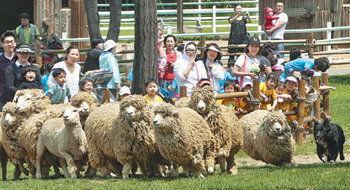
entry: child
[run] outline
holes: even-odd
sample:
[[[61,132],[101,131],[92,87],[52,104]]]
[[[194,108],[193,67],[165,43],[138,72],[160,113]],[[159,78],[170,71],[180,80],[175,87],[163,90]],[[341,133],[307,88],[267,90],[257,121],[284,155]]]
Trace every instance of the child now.
[[[264,26],[266,31],[269,30],[271,30],[275,25],[273,24],[273,20],[276,20],[280,18],[278,17],[273,17],[274,13],[273,9],[269,7],[265,7],[267,8],[264,8],[265,18],[265,22]],[[270,40],[272,39],[267,39]]]
[[[279,78],[277,74],[272,72],[268,74],[266,78],[266,82],[262,82],[259,87],[260,89],[260,96],[264,99],[262,100],[260,109],[271,111],[274,111],[277,105],[277,95],[275,89],[279,80]]]
[[[96,100],[97,98],[93,91],[94,87],[94,84],[92,80],[90,79],[84,79],[81,83],[80,90],[82,91],[91,93],[95,99]]]
[[[151,79],[147,81],[145,85],[146,86],[146,90],[147,94],[145,96],[148,101],[147,103],[149,103],[153,101],[157,101],[164,102],[162,98],[161,97],[157,95],[158,89],[157,81],[155,79]]]
[[[125,98],[125,97],[130,95],[131,93],[129,87],[125,86],[121,87],[121,88],[119,92],[119,95],[120,101]]]
[[[48,86],[47,82],[50,75],[51,71],[53,67],[53,63],[49,62],[45,64],[44,64],[41,69],[41,76],[42,74],[41,80],[42,84],[45,88],[44,92],[45,94],[48,90]]]
[[[283,98],[283,102],[279,105],[279,108],[284,112],[289,111],[293,111],[294,109],[297,105],[295,101],[293,101],[293,99],[291,95],[292,91],[296,90],[298,85],[298,78],[292,75],[291,75],[286,78],[286,86],[284,90],[282,95],[279,95],[280,98]],[[292,116],[287,116],[287,120],[289,124],[291,121],[296,119],[296,115],[290,115]]]
[[[29,66],[25,66],[22,71],[22,77],[21,82],[18,88],[18,90],[25,89],[40,89],[44,90],[44,86],[42,85],[40,80],[37,80],[36,79],[36,78],[41,76],[40,75],[38,70],[35,66],[31,65],[27,65]],[[40,82],[38,83],[37,81],[38,81]]]
[[[68,102],[70,102],[71,96],[69,88],[65,85],[66,79],[66,72],[61,68],[56,68],[52,71],[52,75],[55,80],[55,81],[51,87],[48,91],[48,96],[50,99],[52,104],[58,104],[63,103],[65,102],[65,98],[68,97]]]
[[[220,100],[217,102],[228,107],[233,111],[236,111],[243,112],[243,109],[239,107],[239,104],[236,98],[232,98],[230,99],[226,99]],[[224,89],[225,93],[232,93],[236,91],[238,91],[238,87],[237,87],[235,82],[233,81],[235,80],[227,79],[224,83]]]
[[[239,105],[242,111],[249,111],[249,106],[246,102],[248,98],[249,97],[244,97],[246,98],[241,98],[239,102]],[[246,81],[242,84],[243,91],[247,91],[251,90],[253,85],[251,81],[248,80]],[[237,117],[239,117],[240,118],[244,116],[242,115],[241,115]]]
[[[278,82],[277,86],[275,90],[276,90],[277,98],[277,110],[283,112],[282,107],[279,106],[283,105],[284,100],[283,99],[282,97],[283,95],[284,90],[286,86],[285,82],[281,81],[278,81]]]
[[[162,60],[164,56],[163,42],[164,41],[163,32],[161,29],[161,24],[159,19],[157,24],[158,28],[158,44],[157,42],[158,50],[158,78],[159,78],[158,82],[162,87],[162,81],[165,71],[164,69],[165,65],[166,64],[162,63]]]

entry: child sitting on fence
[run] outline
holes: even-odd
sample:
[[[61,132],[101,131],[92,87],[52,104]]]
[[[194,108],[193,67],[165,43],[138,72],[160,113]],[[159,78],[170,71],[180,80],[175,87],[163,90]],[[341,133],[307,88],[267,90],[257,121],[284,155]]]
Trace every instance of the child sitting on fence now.
[[[280,94],[279,97],[283,99],[283,100],[278,107],[283,112],[292,111],[296,111],[294,110],[297,106],[297,103],[296,105],[294,94],[297,88],[299,80],[294,76],[291,75],[286,78],[286,86],[281,96]],[[291,116],[287,116],[287,120],[289,124],[291,121],[296,119],[298,117],[295,115],[289,115]]]
[[[153,101],[157,101],[164,102],[162,98],[161,97],[157,95],[158,89],[158,85],[156,80],[154,79],[149,79],[146,83],[145,85],[147,94],[145,96],[148,101],[147,103],[149,103]]]
[[[284,108],[280,106],[284,105],[283,104],[284,100],[282,97],[283,97],[283,93],[286,86],[285,82],[281,81],[278,81],[278,83],[275,90],[277,95],[277,110],[283,112],[286,110],[281,110]]]
[[[52,70],[52,75],[55,81],[51,87],[48,91],[48,97],[50,98],[51,102],[51,104],[57,104],[64,103],[67,96],[68,98],[68,102],[70,102],[71,96],[70,90],[68,86],[69,85],[65,85],[66,81],[66,72],[61,68],[56,68]]]
[[[278,17],[273,17],[274,13],[274,10],[272,8],[268,7],[267,7],[265,9],[264,7],[265,19],[264,29],[267,30],[265,31],[270,30],[276,25],[273,24],[273,20],[276,20],[280,18]],[[272,39],[267,39],[270,40]]]
[[[241,98],[239,102],[239,108],[243,110],[241,111],[245,111],[248,112],[250,110],[249,105],[247,102],[250,98],[248,97],[243,97],[245,98]],[[245,91],[246,92],[252,89],[253,85],[251,81],[252,80],[245,80],[247,81],[243,82],[242,87],[242,91]],[[242,115],[237,116],[240,118],[244,116]]]
[[[275,89],[279,80],[279,78],[277,74],[272,72],[268,74],[266,78],[266,82],[264,82],[260,83],[259,90],[260,88],[260,96],[262,99],[260,107],[260,109],[271,111],[274,111],[277,105],[277,95]]]
[[[243,109],[239,107],[239,104],[236,98],[230,98],[228,99],[218,100],[218,104],[219,103],[228,107],[233,111],[236,111],[243,112]],[[238,92],[239,90],[239,89],[236,85],[236,84],[233,80],[229,79],[227,79],[224,83],[224,88],[225,94],[229,93]]]

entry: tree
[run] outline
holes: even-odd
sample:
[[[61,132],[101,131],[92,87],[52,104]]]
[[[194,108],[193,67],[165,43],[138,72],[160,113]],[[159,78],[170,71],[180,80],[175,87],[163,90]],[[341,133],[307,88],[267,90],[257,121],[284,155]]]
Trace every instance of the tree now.
[[[157,37],[158,33],[157,26],[157,13],[156,0],[135,0],[135,42],[134,46],[135,52],[134,63],[132,89],[132,93],[137,94],[143,94],[145,90],[144,83],[147,80],[152,78],[157,79],[158,65],[158,58]]]
[[[100,25],[100,22],[97,5],[97,0],[84,0],[86,14],[87,14],[88,27],[89,29],[90,41],[93,39],[102,39],[100,28],[99,23]],[[116,42],[118,42],[118,39],[120,30],[121,16],[122,4],[122,0],[110,0],[110,19],[109,28],[107,36],[107,39],[111,39],[115,41]]]

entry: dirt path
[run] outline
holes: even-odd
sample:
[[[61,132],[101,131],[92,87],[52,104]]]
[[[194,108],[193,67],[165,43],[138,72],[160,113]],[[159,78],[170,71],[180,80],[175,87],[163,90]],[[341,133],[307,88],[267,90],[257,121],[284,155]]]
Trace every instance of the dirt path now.
[[[307,164],[318,163],[322,163],[320,159],[318,158],[317,154],[313,154],[315,155],[298,155],[293,157],[295,164]],[[255,160],[250,158],[237,158],[236,161],[236,163],[238,167],[247,166],[265,166],[266,164],[264,162]],[[338,155],[337,162],[349,162],[350,160],[350,154],[344,154],[345,158],[345,160],[344,161],[340,161]]]

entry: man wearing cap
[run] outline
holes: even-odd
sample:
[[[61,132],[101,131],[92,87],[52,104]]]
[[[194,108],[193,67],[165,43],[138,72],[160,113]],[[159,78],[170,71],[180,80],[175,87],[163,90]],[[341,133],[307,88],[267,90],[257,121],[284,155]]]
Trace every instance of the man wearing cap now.
[[[119,89],[121,85],[121,78],[120,76],[118,62],[114,54],[116,51],[116,49],[117,43],[112,40],[107,40],[104,44],[104,52],[100,55],[99,60],[99,65],[100,69],[109,69],[113,72],[113,76],[112,78],[107,85],[107,87],[116,98],[116,93]]]
[[[103,44],[105,42],[101,39],[93,39],[91,42],[92,48],[89,52],[85,61],[84,67],[83,69],[83,73],[84,73],[91,70],[95,70],[99,69],[99,58],[100,56],[103,52]]]
[[[279,53],[277,51],[277,47],[274,43],[270,42],[266,42],[261,48],[260,55],[259,53],[258,57],[260,61],[260,72],[265,72],[266,77],[272,71],[271,67],[275,65],[277,63],[277,59],[274,58],[274,55],[279,55]]]
[[[29,45],[24,44],[19,46],[18,46],[16,50],[16,55],[18,59],[10,65],[7,69],[5,73],[5,81],[7,93],[7,101],[12,101],[16,92],[18,87],[19,87],[21,81],[20,81],[22,73],[23,68],[28,65],[31,65],[28,61],[30,57],[30,54],[34,52],[31,49]],[[39,76],[35,79],[37,84],[41,84],[41,76]]]
[[[17,34],[19,44],[21,44],[25,43],[29,45],[31,46],[29,47],[35,47],[36,45],[36,39],[39,39],[39,35],[40,35],[39,31],[36,26],[37,25],[31,24],[29,22],[29,14],[27,13],[21,13],[19,17],[20,19],[21,25],[19,25],[16,29],[16,36]]]
[[[5,32],[1,37],[1,45],[4,49],[4,53],[0,53],[0,111],[1,111],[3,106],[6,104],[7,100],[6,90],[5,85],[5,73],[8,67],[11,63],[15,62],[15,53],[16,41],[16,37],[14,33],[10,32]]]
[[[275,20],[273,20],[273,24],[276,25],[270,30],[265,30],[266,35],[271,37],[272,40],[284,40],[284,32],[286,28],[286,26],[288,22],[288,15],[282,11],[284,11],[284,5],[282,1],[277,1],[275,9],[276,13],[272,16],[275,17],[279,17],[279,19]],[[284,44],[282,43],[278,43],[277,46],[279,51],[284,51]],[[282,55],[278,57],[284,57],[284,55]]]

